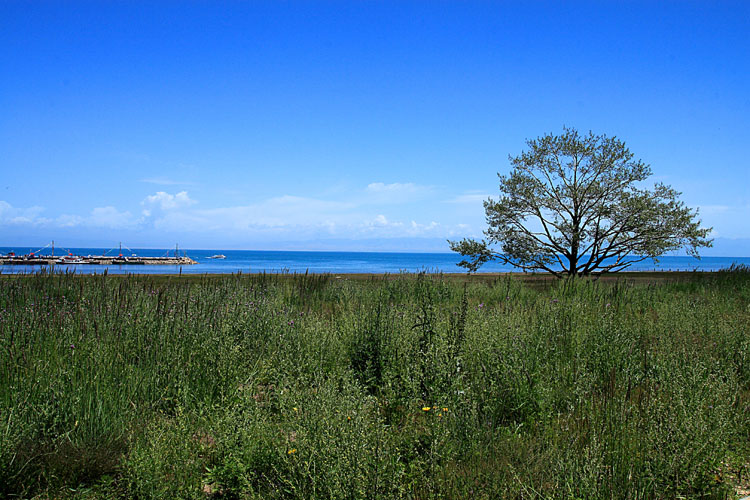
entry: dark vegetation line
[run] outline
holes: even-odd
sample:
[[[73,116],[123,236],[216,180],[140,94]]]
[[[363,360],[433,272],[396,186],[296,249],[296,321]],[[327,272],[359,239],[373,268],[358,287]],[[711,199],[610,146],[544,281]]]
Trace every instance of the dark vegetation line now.
[[[613,282],[577,280],[529,283],[509,276],[477,279],[436,275],[371,276],[345,280],[329,275],[252,275],[172,277],[41,274],[0,280],[0,498],[29,497],[129,498],[611,498],[734,498],[736,487],[748,484],[750,455],[750,268],[737,267],[725,272],[687,274],[684,279],[638,284],[626,278]]]

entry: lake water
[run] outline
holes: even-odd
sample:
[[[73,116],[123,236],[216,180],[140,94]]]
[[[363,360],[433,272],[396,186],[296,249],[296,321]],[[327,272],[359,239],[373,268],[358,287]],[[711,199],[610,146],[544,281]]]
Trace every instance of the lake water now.
[[[191,266],[141,265],[54,265],[55,271],[73,271],[86,274],[101,273],[106,269],[111,273],[195,274],[276,272],[349,273],[390,273],[427,271],[432,272],[465,272],[456,265],[462,258],[454,253],[418,253],[263,251],[233,250],[188,250],[186,254],[200,264]],[[734,264],[750,265],[750,257],[704,257],[700,259],[684,256],[667,256],[660,259],[658,263],[648,260],[635,264],[627,269],[634,271],[713,271],[727,268]],[[128,252],[123,251],[123,255],[155,256],[174,255],[174,249],[133,249]],[[20,266],[0,265],[0,273],[32,273],[40,270],[40,266]],[[487,263],[479,272],[512,272],[514,267],[495,263]],[[75,255],[101,255],[106,251],[100,248],[65,248]],[[0,254],[4,255],[13,250],[17,254],[24,254],[39,249],[24,247],[0,247]],[[207,259],[214,254],[224,254],[226,259]],[[59,249],[55,255],[63,255]],[[48,248],[43,254],[49,254]]]

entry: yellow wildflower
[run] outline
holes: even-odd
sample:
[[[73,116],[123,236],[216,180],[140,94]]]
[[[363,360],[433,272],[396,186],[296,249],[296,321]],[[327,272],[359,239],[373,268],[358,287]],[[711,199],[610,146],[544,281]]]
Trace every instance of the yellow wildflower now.
[[[297,452],[297,449],[295,448],[288,450],[288,452],[286,452],[290,455],[293,454]]]
[[[431,410],[431,407],[427,406],[423,407],[422,406],[422,410],[426,412]]]

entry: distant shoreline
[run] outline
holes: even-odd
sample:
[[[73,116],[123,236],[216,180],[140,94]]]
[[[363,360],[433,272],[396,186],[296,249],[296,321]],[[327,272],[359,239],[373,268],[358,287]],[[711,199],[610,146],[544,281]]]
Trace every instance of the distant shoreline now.
[[[352,279],[358,275],[373,276],[387,273],[396,275],[403,272],[414,273],[420,272],[465,275],[467,270],[459,266],[462,257],[456,253],[442,254],[416,253],[391,253],[244,251],[218,250],[188,251],[187,255],[195,265],[187,265],[180,269],[180,264],[161,266],[141,266],[119,261],[119,249],[109,266],[103,266],[105,262],[87,263],[83,257],[73,264],[56,263],[54,267],[48,267],[47,271],[87,274],[101,274],[107,269],[108,274],[178,274],[213,275],[245,273],[261,273],[274,274],[295,273],[336,274],[345,275]],[[750,257],[707,257],[698,259],[688,256],[665,256],[657,261],[647,259],[623,270],[627,273],[634,272],[641,277],[650,272],[707,272],[727,269],[734,265],[750,265]],[[479,275],[490,276],[513,274],[528,276],[512,266],[493,261],[487,263],[479,269]],[[123,254],[131,258],[137,257],[145,261],[153,258],[162,259],[173,256],[175,250],[164,251],[160,250],[127,249]],[[1,273],[32,273],[39,270],[25,265],[1,265]],[[97,249],[71,248],[63,259],[98,255]],[[218,254],[224,255],[225,259],[211,259]]]
[[[310,272],[266,272],[200,273],[106,273],[107,278],[154,278],[159,280],[174,279],[193,281],[204,279],[230,279],[240,277],[254,277],[265,276],[284,279],[300,278],[305,276],[326,277],[335,280],[361,281],[383,279],[397,279],[401,277],[414,278],[421,274],[432,277],[441,277],[453,281],[480,282],[489,282],[504,278],[510,278],[528,282],[559,281],[554,275],[547,273],[526,273],[514,271],[515,272],[480,272],[471,274],[463,272],[429,272],[425,273],[411,272],[404,273]],[[655,282],[688,280],[697,277],[707,277],[727,270],[717,271],[630,271],[588,276],[583,279],[607,282],[625,280],[636,282]],[[33,273],[1,273],[0,278],[27,278],[37,276],[39,272]],[[75,278],[101,278],[105,273],[75,273]]]

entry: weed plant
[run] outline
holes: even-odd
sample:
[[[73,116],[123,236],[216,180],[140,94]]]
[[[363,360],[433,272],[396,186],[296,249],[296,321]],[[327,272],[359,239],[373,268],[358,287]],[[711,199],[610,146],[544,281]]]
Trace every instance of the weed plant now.
[[[561,281],[539,291],[506,276],[493,281],[454,280],[430,274],[387,276],[360,282],[326,275],[240,275],[192,280],[137,276],[120,277],[41,274],[0,280],[0,497],[171,498],[476,498],[736,498],[733,487],[747,482],[750,429],[750,269],[735,268],[684,282],[655,285],[607,284],[586,280]]]

